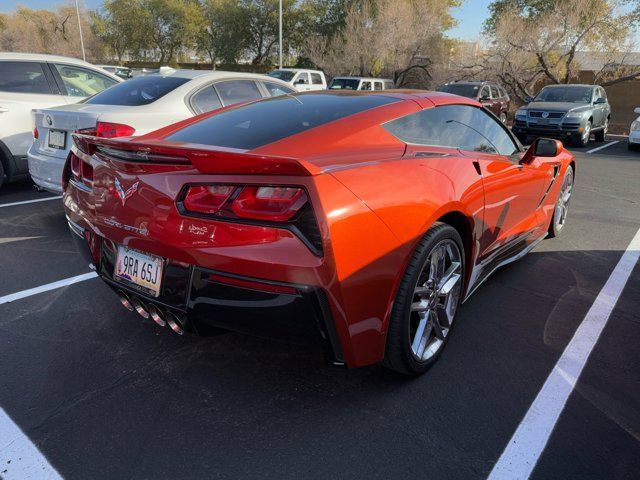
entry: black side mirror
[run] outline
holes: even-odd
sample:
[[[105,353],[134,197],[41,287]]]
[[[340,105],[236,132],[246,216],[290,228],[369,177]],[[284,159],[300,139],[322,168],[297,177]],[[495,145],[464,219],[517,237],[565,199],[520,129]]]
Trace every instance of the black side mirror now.
[[[304,78],[300,78],[296,80],[295,84],[306,84],[306,82]]]
[[[524,99],[525,103],[529,103],[533,101],[534,99],[534,97],[527,95]]]
[[[564,148],[562,142],[553,139],[545,138],[537,138],[531,145],[522,157],[519,164],[529,164],[537,157],[555,157],[561,153]]]
[[[534,150],[534,155],[537,157],[554,157],[558,155],[560,149],[558,144],[559,142],[553,139],[544,138],[540,138],[535,141],[533,146]]]

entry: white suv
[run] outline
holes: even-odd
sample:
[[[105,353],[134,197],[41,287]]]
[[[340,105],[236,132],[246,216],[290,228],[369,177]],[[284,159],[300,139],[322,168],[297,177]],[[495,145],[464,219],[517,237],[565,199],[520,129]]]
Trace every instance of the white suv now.
[[[318,70],[314,70],[290,68],[285,68],[271,71],[268,75],[272,77],[277,78],[286,82],[293,86],[297,90],[302,92],[306,91],[325,90],[327,86],[326,78],[323,72]]]
[[[389,79],[374,78],[366,77],[335,77],[329,86],[329,90],[363,90],[367,91],[372,90],[383,90],[394,89],[394,82]]]
[[[0,187],[4,181],[16,180],[28,176],[27,151],[33,141],[33,122],[31,113],[32,109],[74,103],[100,92],[123,80],[88,63],[72,58],[40,54],[8,53],[0,52]]]

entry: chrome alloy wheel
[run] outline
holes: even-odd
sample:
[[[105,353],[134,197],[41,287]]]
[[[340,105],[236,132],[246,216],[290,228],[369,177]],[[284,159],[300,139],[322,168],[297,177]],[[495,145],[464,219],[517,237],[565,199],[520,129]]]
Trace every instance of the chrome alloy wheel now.
[[[589,122],[588,121],[584,129],[584,131],[582,136],[582,140],[585,144],[589,141],[591,133],[591,123]]]
[[[461,253],[457,243],[450,239],[445,239],[440,242],[432,249],[427,258],[418,277],[418,281],[413,293],[413,298],[411,306],[409,328],[409,339],[413,355],[416,360],[424,362],[433,357],[441,348],[453,322],[460,297],[462,288],[462,268]]]
[[[555,208],[554,217],[555,229],[558,233],[562,229],[566,221],[569,204],[573,189],[573,169],[569,166],[563,180],[560,192]]]

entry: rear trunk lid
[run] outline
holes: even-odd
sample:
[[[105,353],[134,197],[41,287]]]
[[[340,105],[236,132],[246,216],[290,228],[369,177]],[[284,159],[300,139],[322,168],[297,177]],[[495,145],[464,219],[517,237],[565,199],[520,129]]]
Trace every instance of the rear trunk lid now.
[[[34,142],[34,147],[38,153],[58,158],[65,158],[70,150],[72,142],[72,134],[78,130],[95,127],[98,117],[106,113],[113,113],[122,112],[131,108],[126,106],[95,105],[83,104],[73,104],[71,105],[47,109],[33,109],[35,126],[38,130],[38,137]]]

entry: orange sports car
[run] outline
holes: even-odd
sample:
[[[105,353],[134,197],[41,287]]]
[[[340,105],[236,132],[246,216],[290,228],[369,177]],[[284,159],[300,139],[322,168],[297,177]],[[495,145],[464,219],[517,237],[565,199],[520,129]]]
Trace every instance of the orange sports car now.
[[[574,183],[575,159],[558,140],[539,139],[526,151],[499,120],[473,100],[443,93],[415,91],[366,92],[318,92],[289,95],[221,109],[133,139],[106,139],[77,134],[64,171],[64,201],[68,222],[76,241],[103,280],[118,294],[124,306],[180,334],[186,331],[204,335],[230,330],[312,343],[321,346],[332,363],[357,367],[381,362],[400,373],[420,374],[441,354],[461,304],[499,267],[523,256],[545,237],[557,235],[564,226]]]

